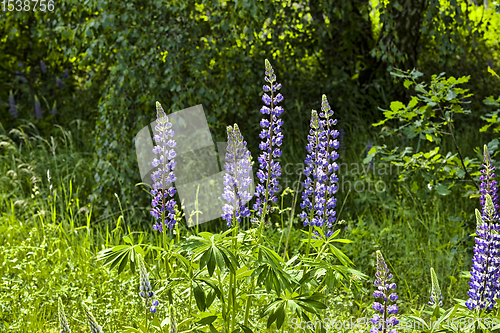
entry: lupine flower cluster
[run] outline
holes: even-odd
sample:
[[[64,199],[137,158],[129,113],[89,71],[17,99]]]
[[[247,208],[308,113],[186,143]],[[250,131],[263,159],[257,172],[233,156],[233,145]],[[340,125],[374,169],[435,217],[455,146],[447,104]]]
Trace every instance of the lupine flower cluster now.
[[[498,219],[498,200],[495,177],[491,159],[485,145],[484,150],[484,161],[480,185],[481,201],[482,211],[476,210],[476,214],[477,226],[474,250],[473,263],[471,270],[471,280],[469,283],[470,289],[468,293],[470,299],[466,301],[466,306],[471,310],[477,308],[491,310],[496,302],[499,291],[500,265],[500,226]]]
[[[153,181],[153,188],[151,192],[153,196],[152,203],[153,208],[151,214],[157,219],[152,229],[163,232],[163,224],[171,229],[175,226],[176,221],[174,209],[177,201],[172,197],[176,194],[176,189],[172,184],[176,181],[176,177],[173,171],[175,169],[176,163],[174,159],[176,155],[174,148],[176,144],[175,140],[169,138],[174,136],[174,132],[171,128],[172,126],[159,102],[156,102],[157,116],[157,122],[155,129],[158,133],[153,138],[157,145],[153,148],[153,153],[160,155],[159,159],[155,158],[151,164],[155,167],[159,166],[158,170],[154,171],[151,176]]]
[[[430,270],[431,278],[431,289],[430,302],[427,303],[432,306],[439,305],[437,306],[442,307],[443,305],[443,301],[442,303],[443,298],[439,284],[439,282],[436,274],[433,268],[431,266]]]
[[[489,194],[491,198],[494,205],[495,212],[498,214],[499,210],[498,198],[497,189],[497,182],[498,181],[494,180],[495,176],[495,168],[492,164],[492,161],[487,149],[486,144],[484,147],[484,159],[483,168],[481,171],[480,182],[481,180],[480,189],[480,200],[482,211],[483,216],[487,215],[486,214],[485,208],[486,194]],[[496,214],[496,220],[498,217]]]
[[[60,333],[71,333],[71,331],[65,315],[64,310],[63,304],[61,298],[58,298],[58,314],[59,322],[61,330]]]
[[[66,79],[69,75],[69,73],[67,69],[66,69],[63,74],[62,77],[64,79]]]
[[[61,90],[64,86],[64,84],[60,78],[57,78],[56,81],[57,85]]]
[[[484,163],[481,172],[481,183],[480,187],[481,199],[481,213],[476,208],[477,229],[474,250],[474,257],[472,258],[471,279],[469,283],[470,288],[468,294],[470,298],[465,304],[471,310],[477,308],[491,310],[495,304],[499,292],[500,264],[500,226],[498,219],[498,207],[497,182],[493,180],[495,168],[492,164],[486,145],[484,147]]]
[[[37,96],[35,94],[35,115],[36,119],[40,119],[44,116],[42,116],[42,111],[41,107],[40,102]]]
[[[328,231],[324,233],[328,239],[333,233],[332,226],[336,219],[336,199],[334,195],[337,191],[337,185],[338,179],[335,173],[338,169],[338,165],[335,161],[338,157],[338,153],[334,150],[339,148],[339,143],[337,139],[339,132],[330,128],[336,124],[337,120],[332,119],[333,113],[325,95],[323,95],[321,112],[318,117],[317,111],[313,110],[311,116],[311,126],[310,135],[308,135],[307,155],[305,161],[306,167],[304,171],[306,178],[303,184],[305,190],[303,190],[301,207],[303,210],[300,215],[305,226],[310,225],[320,227],[327,227]]]
[[[92,333],[103,333],[102,328],[100,325],[98,325],[94,317],[88,308],[83,302],[82,304],[83,308],[87,318],[88,325],[90,326],[91,332]]]
[[[247,144],[242,135],[237,124],[234,124],[234,128],[227,126],[228,144],[225,159],[224,192],[221,197],[229,203],[223,206],[223,211],[222,218],[227,221],[228,228],[230,227],[234,218],[241,223],[241,217],[249,217],[250,211],[245,204],[252,198],[247,189],[251,183],[250,173],[252,170],[250,162],[250,153],[246,147]]]
[[[470,288],[468,292],[469,298],[465,305],[471,310],[477,308],[491,310],[496,302],[495,300],[499,290],[500,242],[500,225],[496,223],[493,203],[489,194],[486,194],[485,207],[486,214],[482,214],[476,209],[477,226],[474,250],[473,263],[471,270],[471,280],[469,283]]]
[[[283,124],[283,120],[279,118],[284,111],[283,107],[276,105],[284,99],[280,92],[275,97],[275,93],[281,88],[281,84],[276,82],[276,76],[267,58],[264,63],[266,68],[265,75],[265,81],[270,84],[262,86],[264,93],[262,99],[265,104],[259,111],[263,114],[271,115],[269,119],[262,119],[259,125],[263,128],[259,136],[263,140],[258,147],[263,151],[258,159],[259,163],[259,169],[257,173],[259,183],[256,187],[256,194],[257,199],[254,205],[254,210],[258,216],[266,215],[263,206],[269,211],[270,205],[270,201],[277,202],[276,194],[278,190],[279,181],[276,178],[281,176],[281,167],[278,161],[274,160],[280,157],[282,153],[279,147],[281,146],[283,137],[280,129]],[[266,93],[270,91],[271,97]]]
[[[391,330],[387,333],[397,333],[396,329],[390,329],[397,325],[399,321],[395,315],[397,314],[399,309],[396,304],[389,305],[390,301],[395,302],[398,298],[398,294],[390,291],[396,289],[396,283],[390,283],[393,277],[390,273],[383,257],[380,251],[376,251],[377,267],[376,278],[373,285],[378,288],[373,294],[373,298],[382,300],[382,303],[375,301],[372,307],[377,313],[374,314],[371,320],[373,326],[370,332],[374,333],[382,331],[386,332],[387,328]]]
[[[13,91],[10,91],[9,96],[9,103],[11,114],[13,118],[18,118],[18,114],[17,109],[15,103],[14,96],[12,92]]]
[[[146,269],[142,257],[138,254],[138,261],[140,277],[140,291],[139,295],[143,298],[147,308],[151,304],[150,310],[152,314],[156,312],[156,308],[159,304],[159,301],[154,299],[155,294],[152,290],[149,279],[149,274]]]

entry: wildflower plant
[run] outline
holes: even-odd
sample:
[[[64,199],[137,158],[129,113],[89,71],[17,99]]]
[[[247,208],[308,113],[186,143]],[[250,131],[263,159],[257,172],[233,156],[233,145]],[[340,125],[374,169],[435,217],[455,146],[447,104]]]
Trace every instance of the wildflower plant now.
[[[390,305],[391,302],[395,302],[399,297],[396,293],[391,291],[396,289],[396,284],[390,282],[393,277],[389,271],[385,261],[380,251],[376,251],[377,267],[376,278],[373,285],[378,289],[373,294],[374,298],[381,301],[374,302],[372,308],[376,311],[371,320],[373,326],[370,332],[373,333],[381,331],[391,333],[396,333],[396,329],[390,329],[397,325],[399,321],[395,315],[398,313],[398,306],[395,304]]]
[[[468,292],[469,298],[465,304],[471,310],[478,308],[482,310],[491,310],[496,302],[499,287],[500,245],[500,226],[497,222],[495,209],[490,195],[486,194],[485,204],[482,215],[476,208],[476,214],[477,226],[474,250],[473,263],[471,270],[471,280],[469,283],[470,288]]]
[[[280,157],[282,153],[279,147],[281,146],[283,137],[281,130],[283,124],[283,120],[279,118],[284,111],[283,107],[276,105],[283,100],[283,96],[279,93],[275,94],[281,88],[281,84],[276,82],[276,75],[267,58],[264,63],[266,68],[265,75],[265,81],[270,84],[262,86],[264,92],[262,99],[265,104],[260,110],[263,115],[269,115],[269,119],[263,118],[260,123],[262,130],[259,136],[263,140],[259,146],[262,152],[258,159],[259,163],[259,169],[257,173],[259,183],[256,187],[256,194],[257,199],[253,207],[257,215],[263,219],[270,207],[270,201],[276,202],[279,183],[277,178],[281,176],[281,168],[280,163],[276,159]],[[270,92],[270,96],[266,93]]]
[[[317,111],[312,110],[311,115],[310,131],[308,136],[307,155],[305,161],[306,167],[304,171],[306,178],[303,184],[304,188],[301,206],[303,210],[300,215],[305,226],[327,227],[325,234],[328,239],[333,233],[333,226],[336,220],[336,199],[334,195],[337,191],[338,176],[334,172],[338,170],[338,166],[335,161],[339,156],[335,149],[339,149],[339,142],[335,139],[340,135],[338,131],[330,128],[336,124],[337,120],[332,119],[333,113],[325,95],[322,95],[322,112],[318,115]]]
[[[491,310],[496,302],[496,299],[499,293],[500,263],[500,228],[498,210],[497,182],[493,178],[495,177],[493,165],[486,146],[484,146],[484,163],[481,172],[480,183],[480,191],[481,195],[480,200],[482,208],[480,213],[476,208],[476,214],[477,226],[474,250],[473,263],[471,270],[471,280],[469,283],[470,289],[468,293],[469,297],[465,305],[471,310],[478,308],[482,310]]]
[[[250,174],[252,170],[250,162],[250,153],[246,147],[246,144],[237,124],[234,124],[234,128],[230,126],[227,127],[228,143],[225,159],[224,192],[222,196],[228,203],[223,206],[223,211],[222,218],[227,221],[228,228],[232,225],[234,219],[241,223],[241,217],[247,217],[251,214],[246,204],[252,198],[248,190],[251,182]]]
[[[175,210],[176,202],[174,198],[176,190],[173,184],[176,180],[174,172],[176,165],[175,159],[176,153],[174,149],[176,142],[172,139],[174,132],[171,128],[172,126],[160,103],[156,101],[157,119],[155,129],[159,133],[154,135],[153,139],[157,144],[153,149],[153,153],[159,155],[159,158],[154,158],[152,165],[159,168],[151,174],[153,182],[151,193],[153,195],[151,215],[156,219],[153,229],[163,233],[163,226],[173,229],[176,223]]]

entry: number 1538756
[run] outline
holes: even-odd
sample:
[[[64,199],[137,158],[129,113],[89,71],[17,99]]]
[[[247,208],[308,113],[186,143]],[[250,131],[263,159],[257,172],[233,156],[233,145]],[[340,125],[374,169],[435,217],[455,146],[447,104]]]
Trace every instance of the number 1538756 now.
[[[54,10],[54,0],[0,0],[2,11],[52,11]]]

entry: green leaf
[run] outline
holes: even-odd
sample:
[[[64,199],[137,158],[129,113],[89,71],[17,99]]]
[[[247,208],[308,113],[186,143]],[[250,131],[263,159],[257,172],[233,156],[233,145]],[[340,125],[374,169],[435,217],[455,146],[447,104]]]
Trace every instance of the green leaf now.
[[[401,110],[401,109],[405,109],[405,105],[402,102],[398,101],[392,101],[390,105],[390,109],[395,112],[397,112]]]
[[[202,325],[209,325],[213,323],[217,318],[217,316],[209,316],[207,317],[206,317],[197,322],[197,324]]]
[[[193,291],[194,295],[197,305],[200,310],[201,311],[205,311],[206,307],[206,300],[205,293],[202,287],[196,283],[196,286],[194,286]]]

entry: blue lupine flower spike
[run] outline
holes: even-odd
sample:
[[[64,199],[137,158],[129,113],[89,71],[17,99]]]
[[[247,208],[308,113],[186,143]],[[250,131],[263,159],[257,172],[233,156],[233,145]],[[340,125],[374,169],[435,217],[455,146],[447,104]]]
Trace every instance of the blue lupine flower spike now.
[[[228,143],[225,159],[224,190],[222,196],[228,203],[223,206],[223,211],[222,218],[227,221],[228,228],[232,225],[233,215],[238,222],[241,222],[241,217],[247,217],[251,214],[246,204],[251,198],[248,189],[251,184],[250,172],[252,171],[250,161],[250,153],[246,147],[247,144],[242,135],[237,124],[234,124],[234,128],[230,126],[227,127]]]
[[[305,226],[309,225],[326,228],[325,235],[328,239],[333,233],[333,226],[336,220],[336,213],[335,209],[337,200],[334,196],[337,192],[337,186],[338,178],[335,173],[338,169],[338,165],[335,161],[339,156],[336,151],[339,147],[339,142],[337,139],[340,133],[332,128],[338,121],[332,118],[333,114],[325,94],[323,95],[321,112],[318,115],[316,111],[312,109],[311,118],[310,131],[308,137],[307,154],[305,162],[306,166],[304,171],[306,178],[303,184],[305,189],[302,195],[303,200],[301,204],[302,211],[300,216],[304,221]],[[314,237],[318,236],[317,232],[313,231],[315,235]]]
[[[58,298],[58,317],[61,330],[60,333],[71,333],[71,331],[65,315],[63,304],[61,298]]]
[[[157,145],[153,148],[153,153],[159,155],[159,159],[155,158],[152,163],[152,165],[159,168],[151,174],[153,182],[151,193],[153,194],[151,215],[153,215],[156,221],[152,229],[163,232],[165,226],[171,229],[175,227],[176,221],[175,210],[176,202],[174,198],[176,190],[173,184],[176,180],[174,172],[176,164],[175,160],[176,154],[174,149],[176,142],[173,138],[175,132],[171,129],[172,125],[159,102],[156,102],[157,117],[155,129],[157,133],[153,138]]]
[[[442,307],[443,305],[443,301],[442,303],[443,298],[439,284],[439,282],[436,274],[433,268],[431,266],[430,270],[431,278],[431,289],[430,302],[427,303],[432,306],[439,305],[437,306]]]
[[[272,67],[267,58],[265,61],[265,81],[270,84],[262,86],[264,93],[262,99],[265,104],[260,110],[263,115],[269,115],[269,119],[263,118],[259,124],[263,128],[259,136],[263,140],[259,146],[262,152],[258,159],[259,163],[259,169],[257,173],[259,183],[256,187],[256,201],[253,207],[257,215],[263,218],[269,212],[273,210],[270,204],[271,201],[276,203],[279,183],[277,178],[281,176],[281,167],[278,159],[282,153],[279,147],[281,146],[283,137],[281,130],[283,124],[283,120],[279,118],[284,111],[283,107],[276,105],[284,99],[280,92],[275,95],[282,85],[276,82],[276,76]],[[270,96],[266,93],[270,91]]]
[[[374,299],[379,299],[383,302],[374,302],[372,307],[377,313],[374,314],[371,320],[373,326],[370,332],[374,333],[382,331],[386,332],[389,328],[389,333],[394,333],[397,331],[391,328],[395,327],[399,322],[396,316],[399,310],[396,304],[388,305],[392,302],[394,302],[398,299],[398,295],[390,290],[396,290],[396,283],[390,283],[393,277],[390,273],[383,257],[380,251],[376,251],[377,267],[376,278],[373,285],[378,289],[373,294]]]
[[[82,303],[82,306],[86,315],[87,319],[87,322],[91,330],[91,333],[103,333],[102,328],[100,325],[98,325],[94,317],[86,305],[87,304]]]
[[[478,308],[487,311],[492,309],[495,304],[499,290],[500,260],[500,226],[498,222],[494,204],[489,194],[485,194],[485,202],[482,215],[476,208],[477,227],[474,250],[473,263],[471,270],[471,280],[469,283],[470,288],[468,292],[469,299],[465,304],[471,310]]]

